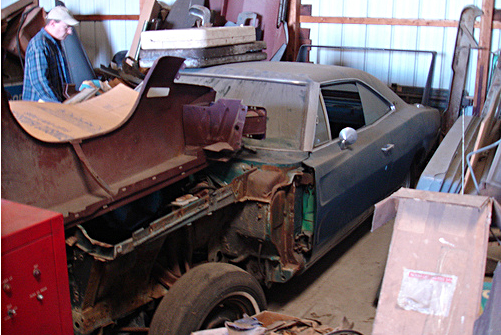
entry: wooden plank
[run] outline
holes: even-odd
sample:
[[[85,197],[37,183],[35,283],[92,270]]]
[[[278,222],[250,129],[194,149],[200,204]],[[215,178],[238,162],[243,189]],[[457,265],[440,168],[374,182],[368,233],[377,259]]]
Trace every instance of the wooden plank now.
[[[79,21],[104,21],[129,20],[139,20],[140,15],[124,15],[120,14],[108,15],[93,14],[91,15],[74,15],[74,18]]]
[[[312,6],[311,4],[309,5],[300,5],[300,15],[303,16],[311,16],[312,14]]]
[[[485,100],[487,89],[489,73],[490,53],[491,47],[492,33],[494,6],[494,0],[483,0],[482,9],[483,13],[481,17],[480,25],[479,50],[477,60],[477,66],[475,88],[474,102],[473,115],[480,115]]]
[[[234,44],[207,48],[171,49],[158,49],[148,50],[142,49],[140,52],[140,61],[153,61],[163,56],[169,56],[187,58],[201,58],[220,57],[230,55],[243,54],[249,52],[257,52],[267,47],[265,41],[257,41],[252,43]]]
[[[146,23],[150,21],[153,18],[157,16],[160,10],[160,7],[156,0],[145,0],[141,5],[140,15],[134,37],[131,46],[127,55],[135,59],[137,58],[138,50],[139,52],[140,44],[141,34]]]
[[[284,60],[289,61],[294,61],[296,60],[300,45],[300,25],[299,21],[301,8],[301,0],[289,0],[289,10],[287,23],[288,27],[289,39],[285,53]]]
[[[141,49],[147,50],[164,49],[180,49],[197,48],[212,47],[226,45],[255,42],[256,38],[255,27],[251,26],[230,26],[226,27],[204,27],[198,28],[176,29],[157,30],[145,31],[141,33]]]
[[[223,64],[235,63],[239,62],[260,61],[265,60],[267,56],[265,52],[252,52],[254,53],[249,53],[237,55],[232,55],[219,57],[205,58],[187,58],[184,63],[187,68],[196,68],[205,67]]]
[[[485,105],[486,110],[482,112],[483,119],[482,120],[477,138],[474,147],[472,151],[476,151],[494,142],[498,138],[493,138],[493,135],[497,133],[495,128],[496,124],[495,116],[499,106],[501,89],[501,68],[498,64]],[[480,154],[473,154],[470,160],[470,164],[475,174],[478,175],[478,171],[476,169],[479,160],[481,156]],[[464,188],[467,193],[471,186],[472,178],[470,169],[468,169],[465,176]]]
[[[437,20],[415,19],[380,18],[347,17],[334,17],[312,16],[300,15],[300,23],[320,23],[343,24],[352,24],[375,25],[407,26],[418,26],[441,27],[458,27],[458,20]],[[501,22],[493,22],[493,29],[501,29]],[[479,23],[474,26],[479,28]]]
[[[385,220],[392,216],[396,215],[393,234],[372,335],[388,335],[455,334],[472,335],[473,326],[478,314],[482,289],[493,203],[488,197],[422,191],[402,188],[394,194],[376,205],[374,216],[374,227],[379,225],[378,219]]]
[[[266,43],[263,41],[257,41],[252,43],[238,44],[215,47],[207,48],[175,49],[140,50],[140,66],[146,68],[152,66],[155,60],[163,56],[169,56],[185,58],[186,59],[185,64],[190,68],[189,64],[197,62],[193,59],[202,59],[219,58],[227,56],[240,55],[248,53],[257,53],[261,51],[266,47]],[[255,60],[263,60],[259,56],[258,59],[252,59]]]

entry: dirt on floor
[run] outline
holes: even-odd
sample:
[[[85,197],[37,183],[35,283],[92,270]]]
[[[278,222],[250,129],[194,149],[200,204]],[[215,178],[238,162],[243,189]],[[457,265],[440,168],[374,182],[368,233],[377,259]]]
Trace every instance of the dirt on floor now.
[[[393,228],[393,220],[373,232],[370,232],[371,220],[365,222],[346,239],[327,254],[303,274],[293,278],[287,283],[273,286],[266,291],[268,302],[268,310],[300,318],[311,318],[319,321],[326,326],[346,328],[346,320],[343,326],[343,319],[347,317],[348,323],[353,323],[353,329],[365,335],[371,334],[376,311],[376,301],[379,288],[382,280]]]

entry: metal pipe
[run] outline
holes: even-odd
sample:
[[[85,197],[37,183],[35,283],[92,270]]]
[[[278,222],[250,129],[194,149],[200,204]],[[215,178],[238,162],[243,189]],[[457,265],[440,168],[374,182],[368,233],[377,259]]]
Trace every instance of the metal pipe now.
[[[342,50],[365,51],[375,51],[396,52],[419,53],[425,53],[431,55],[430,66],[425,86],[421,103],[427,106],[429,102],[435,66],[437,53],[436,51],[420,50],[399,49],[385,48],[361,47],[337,46],[333,46],[311,45],[306,44],[300,46],[296,60],[296,62],[306,62],[307,48],[318,48],[333,49]]]
[[[475,151],[473,151],[468,154],[467,153],[466,161],[471,173],[472,179],[474,183],[477,193],[480,193],[479,186],[477,181],[472,167],[470,161],[472,155],[486,151],[491,149],[497,146],[501,143],[501,139],[489,145],[479,149]]]

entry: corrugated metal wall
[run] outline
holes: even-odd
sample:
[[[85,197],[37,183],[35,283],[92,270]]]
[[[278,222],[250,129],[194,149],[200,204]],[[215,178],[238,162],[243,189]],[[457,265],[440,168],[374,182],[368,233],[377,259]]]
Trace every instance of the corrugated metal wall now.
[[[137,25],[137,21],[125,20],[108,20],[110,21],[95,22],[89,21],[81,22],[76,28],[77,33],[94,67],[98,67],[103,64],[108,66],[114,54],[122,50],[129,50]],[[139,0],[62,0],[74,15],[92,15],[96,14],[107,15],[139,15]],[[55,6],[55,0],[39,0],[39,5],[48,11]],[[16,2],[18,0],[2,0],[2,8]]]
[[[452,77],[451,67],[457,31],[457,27],[418,27],[321,23],[303,23],[302,28],[311,28],[312,45],[331,45],[351,47],[372,47],[394,49],[425,50],[437,52],[437,59],[432,87],[449,89]],[[459,20],[462,9],[468,5],[482,6],[482,0],[416,0],[412,1],[386,0],[302,0],[302,4],[312,4],[312,16],[354,17],[445,20]],[[317,63],[328,64],[341,64],[362,69],[376,76],[388,84],[395,83],[404,85],[424,87],[431,56],[407,54],[396,52],[336,52],[320,50],[311,52],[310,60]],[[473,94],[475,86],[475,79],[477,51],[473,50],[471,54],[469,74],[466,86],[467,91]],[[500,47],[500,33],[496,28],[493,32],[492,50],[497,51]],[[478,28],[474,32],[478,41]]]
[[[117,20],[96,22],[88,21],[81,22],[76,29],[82,43],[94,67],[98,67],[102,64],[108,66],[114,54],[122,50],[129,50],[137,25],[137,21],[123,20],[118,21]],[[87,0],[83,1],[75,0],[67,0],[63,1],[70,11],[75,15],[89,15],[94,14],[111,15],[115,14],[132,15],[139,15],[139,0]],[[55,4],[55,0],[39,0],[40,6],[49,11]]]
[[[451,67],[457,28],[392,26],[321,23],[323,24],[303,23],[301,27],[310,28],[312,43],[316,45],[372,47],[438,51],[438,56],[432,88],[449,88],[452,74]],[[389,18],[434,19],[458,20],[462,9],[468,5],[482,6],[482,0],[414,0],[410,1],[394,0],[303,0],[302,4],[312,4],[313,16],[329,16]],[[320,52],[312,51],[309,59],[315,62],[329,64],[340,64],[364,69],[389,84],[394,83],[413,86],[424,86],[428,69],[430,57],[426,55],[420,56],[398,53],[368,52],[348,53]],[[77,32],[93,65],[98,68],[101,64],[108,65],[116,52],[129,49],[137,26],[136,21],[105,21],[101,22],[81,22],[77,28]],[[65,5],[75,14],[134,14],[139,15],[139,0],[66,0]],[[477,53],[473,50],[467,89],[470,93],[474,91],[476,60]],[[493,30],[493,50],[499,50],[501,41],[500,30]],[[40,5],[49,11],[54,5],[55,0],[40,0]],[[16,0],[2,0],[3,8]],[[172,4],[175,0],[170,0],[163,3]]]

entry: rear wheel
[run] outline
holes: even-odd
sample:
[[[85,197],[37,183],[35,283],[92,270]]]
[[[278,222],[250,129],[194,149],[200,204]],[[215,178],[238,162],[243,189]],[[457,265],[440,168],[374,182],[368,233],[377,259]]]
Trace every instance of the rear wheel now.
[[[208,263],[198,266],[184,274],[171,288],[161,301],[153,317],[148,335],[188,335],[197,330],[224,327],[224,322],[242,318],[244,314],[253,315],[266,308],[266,301],[264,293],[257,280],[245,271],[233,265],[224,263]]]

